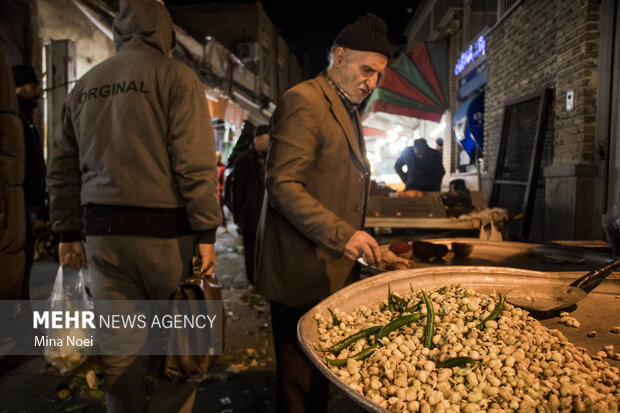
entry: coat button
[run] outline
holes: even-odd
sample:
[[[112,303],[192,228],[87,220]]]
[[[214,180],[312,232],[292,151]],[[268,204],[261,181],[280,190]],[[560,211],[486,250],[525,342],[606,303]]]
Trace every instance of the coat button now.
[[[363,182],[365,178],[365,175],[360,175],[358,178],[358,182]]]
[[[360,205],[356,205],[354,208],[356,212],[360,212],[362,211],[362,207]]]

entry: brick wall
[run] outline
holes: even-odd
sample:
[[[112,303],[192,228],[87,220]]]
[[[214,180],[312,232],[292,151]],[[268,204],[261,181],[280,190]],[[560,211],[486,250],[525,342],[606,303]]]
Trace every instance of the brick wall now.
[[[544,88],[554,88],[553,103],[547,125],[542,167],[552,164],[585,164],[594,162],[594,130],[596,107],[596,64],[598,53],[598,20],[599,0],[526,0],[487,36],[487,89],[485,107],[485,162],[491,175],[495,168],[505,103],[526,95],[539,92]],[[544,184],[541,169],[533,228],[540,224],[542,229],[545,215]],[[568,113],[566,109],[566,93],[569,89],[575,92],[575,109]],[[536,238],[544,237],[541,232]]]
[[[539,92],[544,86],[555,89],[554,107],[552,120],[554,132],[552,162],[557,163],[575,163],[592,162],[594,153],[594,126],[596,107],[596,62],[598,51],[598,18],[599,0],[526,0],[492,32],[487,36],[488,64],[485,122],[485,151],[489,165],[494,165],[504,104],[508,101],[530,93]],[[575,110],[566,112],[566,93],[569,89],[575,91]]]

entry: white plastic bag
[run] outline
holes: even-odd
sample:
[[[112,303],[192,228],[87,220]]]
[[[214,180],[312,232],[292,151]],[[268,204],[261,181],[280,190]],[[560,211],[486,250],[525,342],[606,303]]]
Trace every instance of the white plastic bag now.
[[[87,353],[91,351],[91,347],[72,346],[68,337],[72,338],[73,342],[82,342],[93,334],[90,328],[79,328],[74,325],[68,328],[47,328],[46,335],[50,344],[44,348],[44,356],[46,361],[60,370],[63,374],[74,369],[83,363],[88,357]],[[92,311],[93,307],[92,299],[85,285],[83,270],[77,271],[59,266],[51,295],[49,299],[51,311]]]

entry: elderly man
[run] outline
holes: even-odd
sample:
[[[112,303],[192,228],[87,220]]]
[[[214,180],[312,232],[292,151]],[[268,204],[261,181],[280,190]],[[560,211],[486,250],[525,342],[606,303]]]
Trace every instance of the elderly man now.
[[[124,309],[139,300],[166,300],[172,297],[180,280],[191,274],[194,251],[201,259],[203,272],[212,273],[215,262],[214,244],[217,228],[221,221],[219,204],[216,196],[217,172],[213,129],[202,83],[190,68],[170,56],[174,45],[173,22],[166,8],[154,0],[120,0],[120,9],[113,26],[117,54],[91,69],[77,82],[64,105],[61,124],[55,136],[52,161],[48,173],[51,206],[50,210],[53,229],[60,234],[59,256],[62,265],[77,268],[88,265],[92,281],[91,290],[96,300],[126,300]],[[191,412],[197,386],[191,382],[174,382],[158,377],[148,400],[146,393],[146,361],[144,356],[130,355],[103,355],[107,412]],[[138,346],[147,342],[148,329],[133,329],[131,338]],[[99,330],[100,342],[114,343],[115,335]],[[86,246],[81,241],[81,230],[86,233]]]
[[[278,412],[318,412],[326,409],[328,385],[303,353],[296,339],[296,325],[302,314],[321,300],[352,281],[355,261],[359,256],[372,263],[380,260],[380,249],[374,238],[362,230],[369,186],[370,170],[357,108],[375,87],[386,66],[391,50],[384,21],[374,15],[366,14],[342,30],[336,38],[330,52],[327,72],[294,87],[282,96],[272,118],[271,140],[266,166],[266,195],[259,231],[259,254],[257,262],[257,290],[271,301],[272,322],[277,361],[278,389]]]

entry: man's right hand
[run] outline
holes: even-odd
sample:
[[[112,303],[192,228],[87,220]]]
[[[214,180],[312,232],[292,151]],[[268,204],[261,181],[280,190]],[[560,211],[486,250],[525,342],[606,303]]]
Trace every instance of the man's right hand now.
[[[214,244],[198,243],[196,249],[196,254],[201,260],[201,272],[207,275],[212,275],[214,271],[215,263],[215,251]]]
[[[370,265],[374,265],[381,261],[381,253],[379,245],[375,239],[365,231],[356,231],[345,246],[343,254],[348,258],[354,261],[361,257]]]
[[[77,241],[73,242],[59,242],[59,262],[62,267],[67,267],[79,270],[82,268],[87,268],[87,262],[85,248],[82,241]]]

